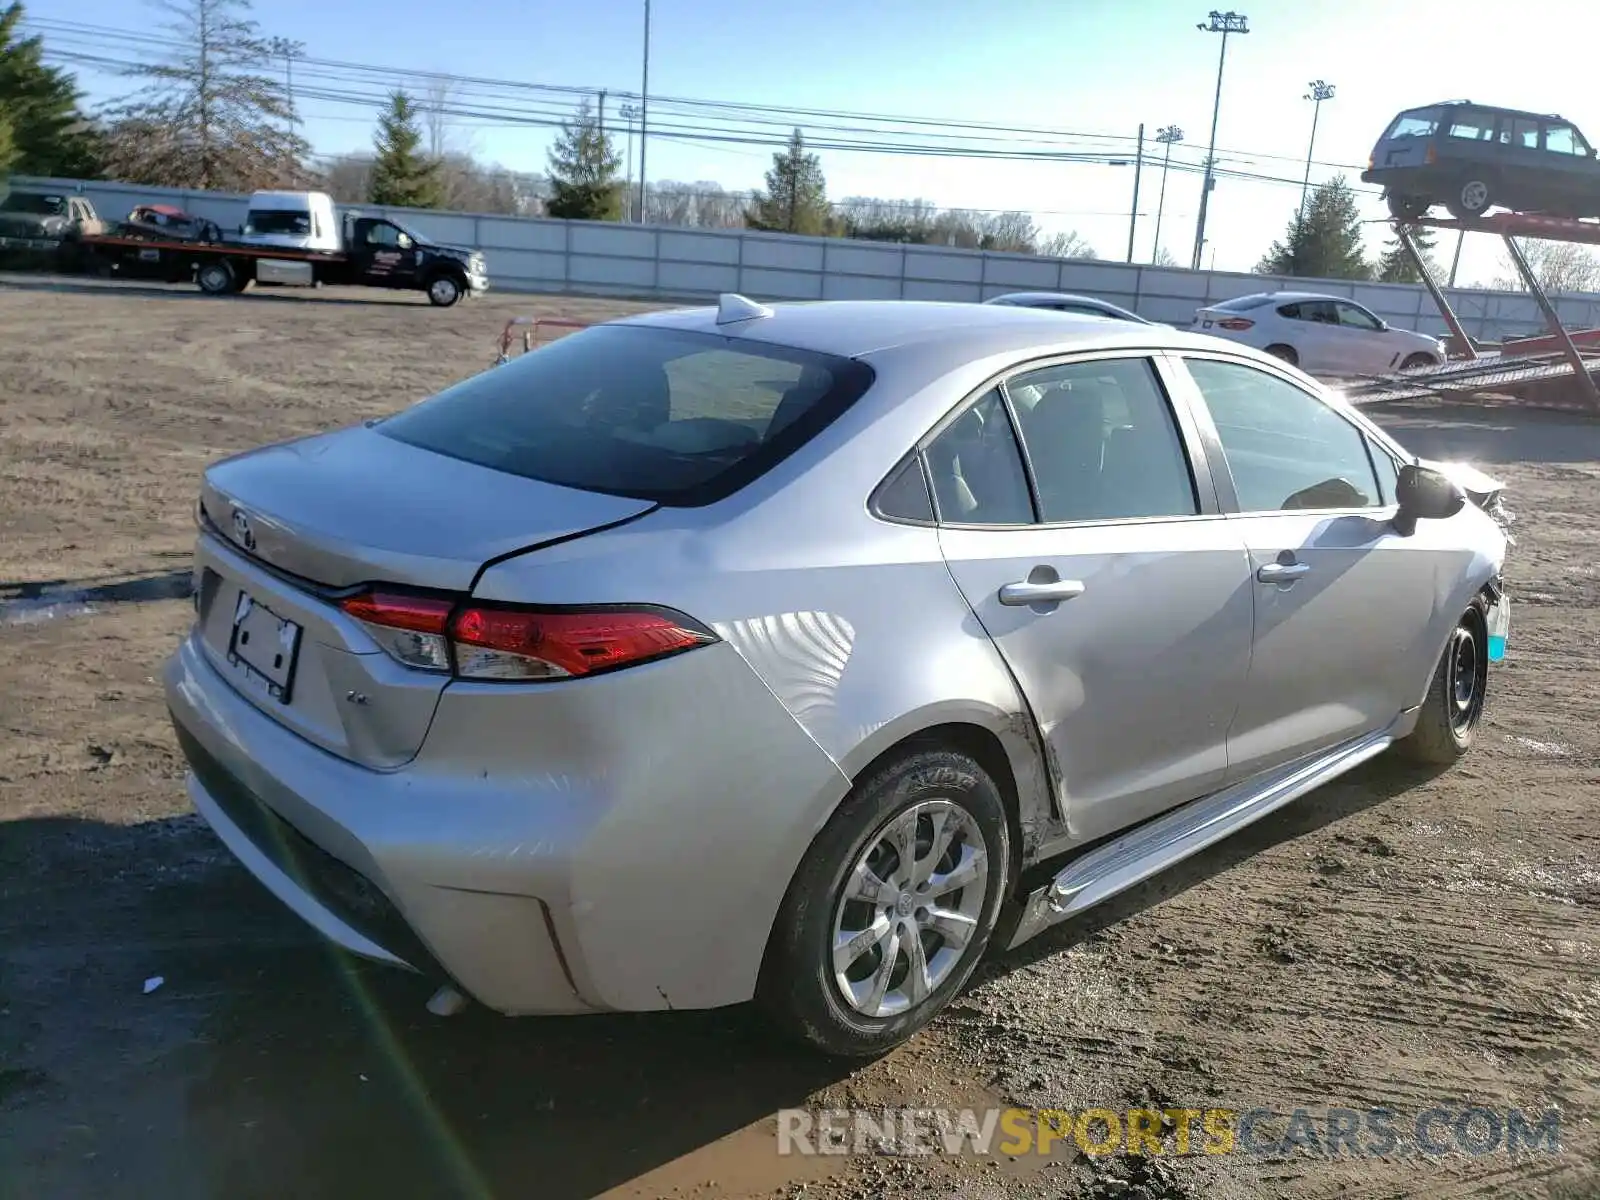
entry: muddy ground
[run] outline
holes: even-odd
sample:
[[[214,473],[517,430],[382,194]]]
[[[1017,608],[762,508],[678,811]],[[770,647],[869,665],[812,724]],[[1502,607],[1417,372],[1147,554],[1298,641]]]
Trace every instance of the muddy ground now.
[[[428,1016],[417,978],[353,965],[322,946],[233,863],[188,809],[155,674],[191,616],[184,594],[197,474],[219,454],[393,410],[489,363],[504,318],[534,312],[594,319],[624,305],[503,296],[436,312],[412,297],[278,293],[217,300],[182,291],[0,280],[0,1197],[210,1197],[923,1196],[1266,1197],[1599,1195],[1600,1106],[1600,422],[1490,410],[1397,407],[1381,415],[1420,451],[1472,458],[1509,478],[1517,513],[1511,658],[1497,673],[1481,745],[1460,767],[1432,777],[1382,759],[1099,912],[986,965],[972,991],[927,1033],[886,1060],[848,1072],[771,1043],[747,1012],[509,1021],[475,1010],[448,1021]],[[1053,1155],[778,1157],[775,1110],[802,1105],[1125,1107],[1394,1107],[1405,1123],[1438,1104],[1560,1109],[1562,1153],[1417,1155],[1409,1142],[1382,1161],[1310,1154],[1090,1158],[1069,1147]]]

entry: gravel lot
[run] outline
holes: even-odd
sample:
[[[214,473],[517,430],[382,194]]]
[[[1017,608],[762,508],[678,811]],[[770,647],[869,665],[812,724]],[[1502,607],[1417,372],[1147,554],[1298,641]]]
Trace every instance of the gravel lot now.
[[[392,411],[490,363],[501,322],[528,312],[596,320],[629,307],[604,301],[498,296],[440,311],[413,297],[267,292],[220,300],[178,290],[0,278],[0,1153],[0,1197],[703,1196],[1111,1197],[1598,1196],[1600,1150],[1600,731],[1600,423],[1509,410],[1395,406],[1380,417],[1419,451],[1470,458],[1509,478],[1516,525],[1511,659],[1496,675],[1481,745],[1460,767],[1431,777],[1382,759],[1112,905],[985,966],[973,990],[927,1034],[885,1060],[849,1073],[774,1046],[745,1011],[512,1022],[475,1010],[444,1022],[424,1013],[425,983],[335,957],[251,881],[186,809],[179,761],[154,676],[192,615],[184,597],[196,482],[205,463],[227,452]],[[1083,1157],[778,1157],[775,1110],[849,1105],[1161,1107],[1395,1107],[1405,1120],[1439,1103],[1561,1109],[1562,1154],[1341,1157]]]

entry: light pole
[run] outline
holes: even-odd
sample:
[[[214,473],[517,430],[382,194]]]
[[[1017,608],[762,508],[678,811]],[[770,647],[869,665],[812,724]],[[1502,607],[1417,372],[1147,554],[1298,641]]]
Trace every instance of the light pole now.
[[[1313,120],[1308,148],[1299,213],[1297,221],[1303,223],[1308,186],[1321,102],[1334,98],[1335,86],[1319,79],[1313,81],[1308,85],[1311,90],[1302,98],[1313,101]]]
[[[641,93],[639,111],[639,186],[636,223],[644,223],[645,215],[647,130],[650,44],[650,0],[644,0],[643,58]]]
[[[1177,125],[1170,125],[1158,131],[1155,137],[1155,141],[1165,146],[1152,253],[1152,264],[1159,256],[1161,247],[1160,235],[1166,185],[1172,145],[1183,141],[1184,137],[1183,131]]]
[[[636,106],[624,103],[620,107],[620,112],[625,121],[627,130],[626,141],[626,191],[630,198],[629,210],[631,214],[635,206],[632,201],[634,160],[633,155],[633,123],[639,111]]]
[[[295,112],[292,67],[294,57],[303,56],[306,47],[304,43],[281,37],[272,37],[268,43],[268,52],[275,57],[282,57],[285,63],[286,79],[286,105],[288,112],[289,129],[292,132],[298,119]]]
[[[1210,193],[1214,186],[1214,165],[1222,83],[1228,36],[1233,33],[1248,34],[1248,17],[1231,11],[1224,13],[1213,11],[1208,14],[1208,22],[1196,25],[1200,31],[1223,34],[1218,67],[1210,142],[1205,169],[1192,257],[1192,270],[1200,269]]]

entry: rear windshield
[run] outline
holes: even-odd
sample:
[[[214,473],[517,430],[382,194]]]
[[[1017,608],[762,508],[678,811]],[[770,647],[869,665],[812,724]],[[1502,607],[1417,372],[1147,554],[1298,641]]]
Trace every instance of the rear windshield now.
[[[1213,309],[1232,312],[1247,311],[1261,307],[1271,302],[1273,298],[1271,295],[1250,295],[1223,301],[1211,306]]]
[[[1384,135],[1386,140],[1410,137],[1431,137],[1438,131],[1438,116],[1434,110],[1414,110],[1402,114],[1396,118]]]
[[[6,211],[45,215],[62,215],[66,209],[66,203],[62,196],[12,192],[0,202],[0,208]]]
[[[688,506],[711,503],[749,483],[804,444],[864,393],[874,377],[870,368],[858,361],[730,337],[685,331],[611,325],[580,331],[470,378],[376,426],[377,431],[411,445],[512,474],[586,490]]]
[[[265,210],[251,210],[248,215],[245,229],[249,233],[275,235],[309,235],[311,231],[311,217],[309,211]]]

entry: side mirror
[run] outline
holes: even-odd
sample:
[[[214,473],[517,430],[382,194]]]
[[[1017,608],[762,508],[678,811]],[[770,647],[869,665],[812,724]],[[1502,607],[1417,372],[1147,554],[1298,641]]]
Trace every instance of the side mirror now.
[[[1399,469],[1396,486],[1397,513],[1393,523],[1401,536],[1409,536],[1415,531],[1417,520],[1444,520],[1460,512],[1466,502],[1465,493],[1447,476],[1437,470],[1408,463]]]

